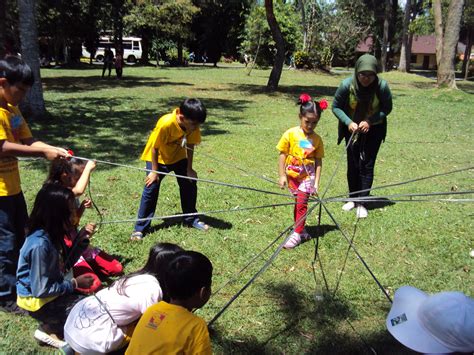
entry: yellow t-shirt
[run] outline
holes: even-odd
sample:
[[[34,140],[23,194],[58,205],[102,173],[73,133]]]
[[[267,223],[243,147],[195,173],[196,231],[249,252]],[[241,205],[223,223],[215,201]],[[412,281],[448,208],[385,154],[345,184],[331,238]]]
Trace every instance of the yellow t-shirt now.
[[[131,341],[125,355],[165,354],[169,355],[174,354],[211,354],[212,352],[209,334],[206,322],[181,306],[173,305],[163,301],[157,304],[150,306],[142,316],[133,333]]]
[[[324,157],[324,148],[322,140],[320,136],[314,132],[307,137],[303,131],[299,126],[296,126],[287,130],[281,138],[276,147],[280,152],[288,155],[286,162],[286,164],[295,164],[296,161],[303,165],[313,162],[315,158],[320,159]]]
[[[0,141],[6,141],[14,143],[21,144],[23,139],[31,138],[32,136],[31,132],[21,113],[18,108],[8,104],[8,110],[0,107]],[[21,192],[21,184],[17,158],[13,156],[7,156],[5,157],[0,157],[0,196],[10,196],[15,195]]]
[[[177,108],[172,113],[164,115],[158,121],[148,140],[140,160],[148,161],[152,161],[152,148],[158,149],[158,163],[167,165],[175,163],[186,158],[186,148],[181,145],[184,137],[186,140],[187,144],[199,144],[201,141],[201,136],[199,128],[196,129],[190,133],[186,133],[179,125],[177,119]]]

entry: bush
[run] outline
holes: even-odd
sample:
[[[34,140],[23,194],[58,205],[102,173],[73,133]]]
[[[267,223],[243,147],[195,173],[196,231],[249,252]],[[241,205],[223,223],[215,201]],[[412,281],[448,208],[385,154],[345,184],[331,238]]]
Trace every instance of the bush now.
[[[312,67],[309,53],[308,53],[304,51],[296,51],[294,54],[294,59],[295,65],[297,69],[301,69],[306,68],[311,69]]]

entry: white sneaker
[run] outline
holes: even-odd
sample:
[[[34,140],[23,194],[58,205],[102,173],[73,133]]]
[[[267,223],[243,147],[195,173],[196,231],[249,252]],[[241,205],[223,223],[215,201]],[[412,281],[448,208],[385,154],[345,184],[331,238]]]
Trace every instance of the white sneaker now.
[[[291,249],[295,247],[301,243],[301,236],[300,234],[296,232],[292,232],[292,233],[284,245],[283,248],[287,249]]]
[[[53,334],[48,334],[38,329],[36,329],[34,333],[34,338],[39,341],[43,343],[51,346],[56,348],[60,348],[66,345],[67,345],[67,343],[59,339]]]
[[[342,208],[343,211],[350,211],[355,208],[355,203],[351,201],[346,203],[345,203]]]
[[[358,207],[357,205],[356,215],[358,219],[367,218],[368,214],[368,211],[364,206],[360,205]]]

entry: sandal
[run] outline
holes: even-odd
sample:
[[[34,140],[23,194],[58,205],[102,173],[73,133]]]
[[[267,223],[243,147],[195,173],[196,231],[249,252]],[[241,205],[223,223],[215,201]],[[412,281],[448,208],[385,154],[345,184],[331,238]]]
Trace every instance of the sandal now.
[[[201,221],[197,218],[196,218],[190,226],[197,229],[204,231],[210,230],[209,229],[209,225]]]
[[[139,241],[143,240],[143,236],[144,237],[142,232],[138,231],[135,231],[131,234],[130,239],[132,241]]]

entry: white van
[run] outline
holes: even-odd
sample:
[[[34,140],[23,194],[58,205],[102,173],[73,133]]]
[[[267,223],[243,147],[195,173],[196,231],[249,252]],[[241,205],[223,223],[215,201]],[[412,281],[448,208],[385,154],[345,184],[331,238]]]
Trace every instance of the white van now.
[[[123,45],[123,59],[130,63],[133,63],[142,58],[142,47],[141,38],[137,37],[123,37],[122,41]],[[98,47],[95,54],[95,60],[102,62],[104,58],[104,52],[106,47],[110,47],[115,57],[115,45],[112,37],[100,37]],[[90,59],[90,54],[83,45],[82,48],[82,56]]]

